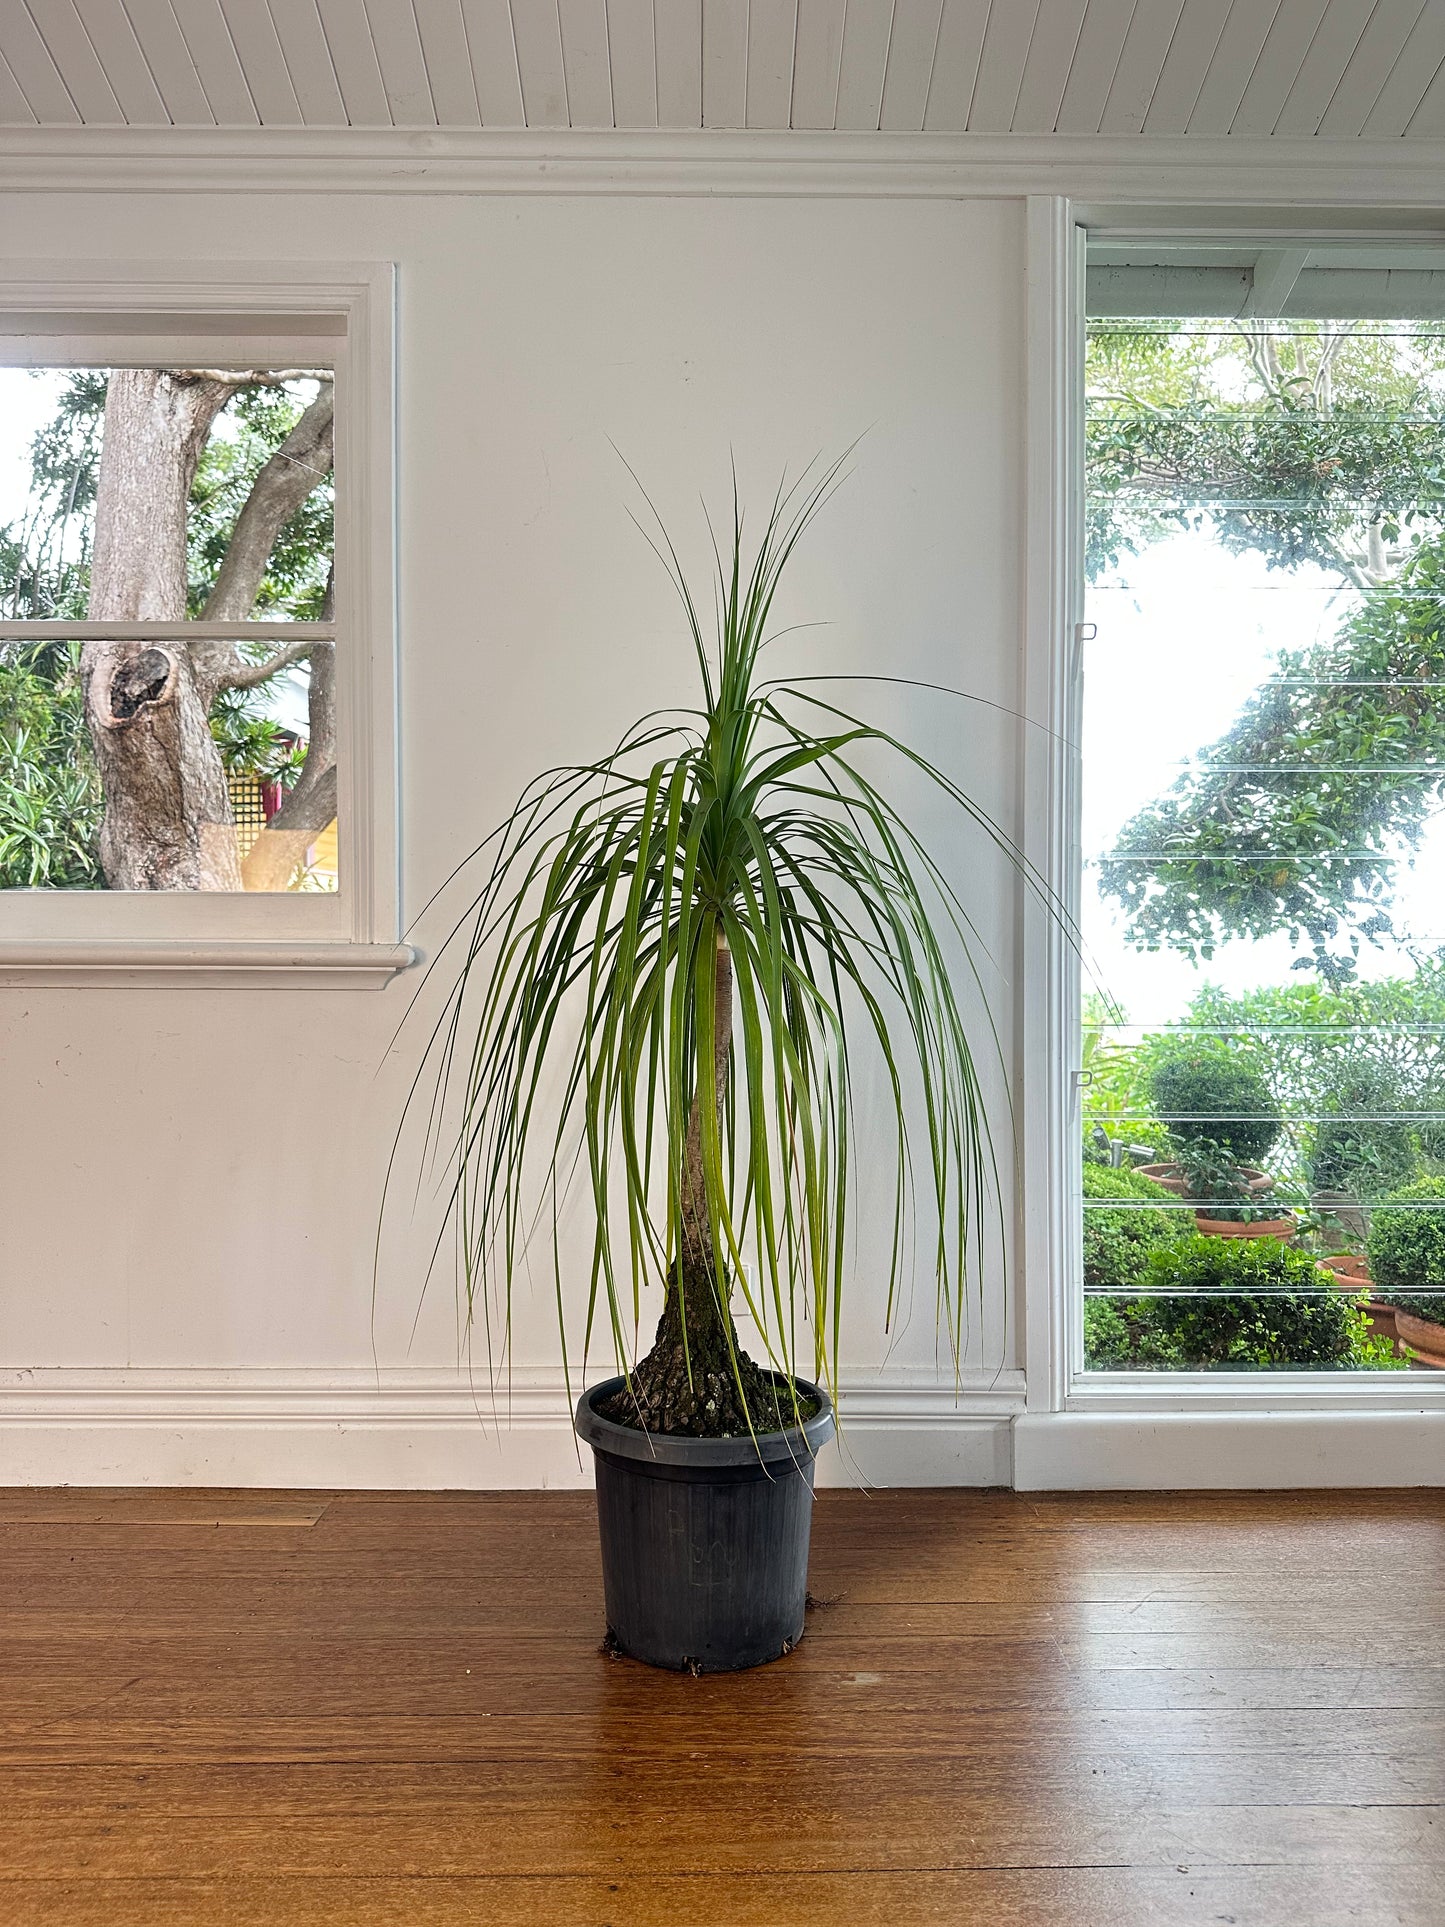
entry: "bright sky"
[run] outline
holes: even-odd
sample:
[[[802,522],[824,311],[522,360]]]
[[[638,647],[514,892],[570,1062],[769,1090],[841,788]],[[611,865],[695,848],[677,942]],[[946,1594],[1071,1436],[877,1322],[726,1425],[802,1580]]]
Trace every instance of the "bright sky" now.
[[[1255,557],[1230,555],[1203,533],[1170,538],[1127,560],[1117,576],[1090,590],[1087,613],[1099,632],[1085,647],[1083,848],[1087,857],[1107,849],[1130,816],[1168,791],[1184,759],[1209,745],[1230,726],[1245,699],[1270,673],[1276,652],[1330,637],[1348,606],[1331,577],[1314,567],[1271,572]],[[1170,953],[1141,953],[1124,944],[1111,908],[1099,902],[1087,870],[1083,895],[1085,937],[1097,980],[1123,1007],[1130,1022],[1151,1025],[1181,1016],[1194,991],[1209,981],[1236,993],[1263,984],[1297,981],[1291,965],[1298,952],[1285,935],[1258,942],[1232,940],[1199,968]],[[1401,866],[1393,915],[1400,939],[1433,951],[1445,941],[1445,818],[1443,811],[1428,828],[1413,866]],[[1411,972],[1413,961],[1396,946],[1361,949],[1360,975],[1375,978]]]
[[[30,446],[35,434],[52,418],[65,377],[54,372],[0,367],[0,527],[19,520],[24,514],[30,488]]]

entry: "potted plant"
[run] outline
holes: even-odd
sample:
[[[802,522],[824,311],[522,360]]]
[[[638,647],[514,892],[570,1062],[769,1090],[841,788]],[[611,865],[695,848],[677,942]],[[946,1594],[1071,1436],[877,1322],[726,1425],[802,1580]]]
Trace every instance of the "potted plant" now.
[[[1180,1145],[1175,1170],[1182,1195],[1195,1204],[1194,1225],[1202,1236],[1255,1238],[1292,1238],[1298,1227],[1295,1215],[1271,1210],[1262,1200],[1273,1187],[1273,1180],[1260,1171],[1238,1165],[1228,1149],[1207,1138],[1195,1138]]]
[[[1141,1166],[1142,1171],[1181,1197],[1197,1203],[1196,1224],[1201,1234],[1251,1238],[1292,1236],[1297,1226],[1293,1216],[1260,1209],[1260,1202],[1273,1187],[1273,1179],[1257,1166],[1276,1142],[1282,1125],[1262,1076],[1237,1052],[1215,1044],[1170,1051],[1155,1067],[1151,1080],[1153,1106],[1168,1132],[1176,1156],[1169,1161]]]
[[[1350,1065],[1327,1097],[1327,1113],[1316,1125],[1309,1160],[1311,1207],[1356,1247],[1368,1240],[1371,1202],[1408,1179],[1416,1166],[1416,1152],[1407,1123],[1392,1114],[1406,1107],[1397,1078],[1382,1065],[1367,1062]],[[1361,1260],[1347,1252],[1339,1262],[1330,1254],[1336,1269],[1348,1267],[1355,1276],[1369,1276]]]
[[[1445,1369],[1445,1179],[1428,1175],[1393,1191],[1372,1213],[1368,1249],[1374,1299],[1392,1314],[1394,1335],[1422,1364]]]
[[[802,1634],[814,1459],[831,1434],[855,1158],[851,1101],[860,1043],[869,1047],[893,1144],[884,1169],[894,1188],[888,1300],[890,1316],[909,1234],[915,1145],[921,1150],[939,1314],[957,1356],[970,1284],[990,1220],[992,1153],[972,1040],[954,990],[972,971],[969,917],[885,787],[889,763],[1008,851],[1006,840],[952,780],[885,731],[843,710],[815,685],[765,679],[758,663],[780,574],[839,471],[778,494],[753,547],[734,496],[731,536],[718,551],[715,638],[709,638],[670,539],[657,542],[679,592],[701,691],[693,709],[644,718],[607,755],[536,778],[484,851],[487,871],[457,941],[465,946],[433,1039],[429,1141],[440,1146],[469,1311],[494,1291],[504,1321],[533,1228],[550,1256],[565,1353],[569,1302],[589,1341],[605,1331],[619,1368],[579,1397],[575,1429],[594,1451],[609,1635],[620,1651],[661,1666],[698,1671],[747,1667],[786,1653]],[[557,1212],[574,1172],[585,1202],[592,1261],[574,1274],[561,1261]],[[643,1357],[636,1337],[645,1287],[662,1288],[655,1340]],[[759,1361],[744,1353],[733,1318],[740,1303],[761,1336]]]

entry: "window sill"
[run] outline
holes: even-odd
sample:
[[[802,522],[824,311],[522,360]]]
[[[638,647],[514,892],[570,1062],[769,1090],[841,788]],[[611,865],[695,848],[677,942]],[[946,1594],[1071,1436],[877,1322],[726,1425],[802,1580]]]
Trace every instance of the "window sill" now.
[[[1438,1411],[1445,1406],[1445,1372],[1405,1371],[1314,1372],[1261,1370],[1257,1372],[1085,1373],[1074,1377],[1065,1406],[1070,1415],[1123,1414],[1144,1417],[1189,1413],[1416,1411]]]
[[[0,942],[0,988],[67,987],[125,987],[267,989],[379,989],[416,961],[416,952],[406,944],[203,942],[138,943],[115,941],[26,941]]]

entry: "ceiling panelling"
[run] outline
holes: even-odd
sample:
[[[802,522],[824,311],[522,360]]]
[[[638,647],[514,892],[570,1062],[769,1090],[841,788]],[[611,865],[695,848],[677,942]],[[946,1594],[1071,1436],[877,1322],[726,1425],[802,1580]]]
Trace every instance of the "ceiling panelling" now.
[[[19,126],[538,127],[978,132],[1437,139],[1445,134],[1445,0],[0,0],[0,124]]]

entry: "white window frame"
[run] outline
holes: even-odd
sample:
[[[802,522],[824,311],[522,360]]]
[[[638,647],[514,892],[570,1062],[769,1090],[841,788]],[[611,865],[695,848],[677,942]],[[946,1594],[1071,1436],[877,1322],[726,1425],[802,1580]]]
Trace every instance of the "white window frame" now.
[[[335,562],[337,669],[339,888],[335,893],[0,891],[0,986],[120,984],[376,988],[414,960],[400,936],[395,569],[395,272],[392,264],[171,263],[119,268],[110,263],[10,263],[0,273],[0,327],[6,364],[39,366],[188,365],[204,350],[205,365],[295,365],[307,350],[335,368]],[[276,639],[278,624],[226,625],[226,633]],[[305,635],[313,625],[286,624],[286,635]],[[9,635],[36,625],[5,623],[0,632]],[[84,634],[88,625],[67,623],[66,635]]]
[[[1081,1030],[1079,957],[1068,926],[1077,920],[1082,882],[1080,812],[1083,627],[1083,384],[1086,232],[1171,239],[1172,223],[1162,210],[1110,208],[1099,220],[1063,196],[1041,195],[1027,199],[1026,546],[1020,740],[1022,850],[1034,874],[1055,899],[1052,911],[1027,884],[1020,891],[1021,998],[1018,1105],[1023,1181],[1018,1230],[1026,1405],[1014,1426],[1015,1484],[1025,1489],[1445,1484],[1445,1373],[1085,1373],[1083,1367],[1081,1247],[1078,1236]],[[1341,221],[1314,226],[1303,216],[1274,224],[1282,239],[1339,243]],[[1191,211],[1177,235],[1230,233],[1230,210]],[[1351,242],[1400,246],[1398,232],[1387,242],[1351,209]],[[1234,231],[1243,239],[1271,231],[1257,210],[1240,209]],[[1441,233],[1411,237],[1440,247]]]

